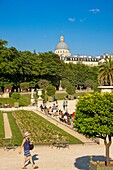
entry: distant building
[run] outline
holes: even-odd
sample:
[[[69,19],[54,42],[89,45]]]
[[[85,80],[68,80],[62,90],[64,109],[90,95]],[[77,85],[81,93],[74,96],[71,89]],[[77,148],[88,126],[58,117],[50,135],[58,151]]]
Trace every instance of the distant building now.
[[[62,36],[60,36],[60,41],[56,46],[55,50],[55,54],[58,54],[59,56],[63,56],[66,57],[64,56],[70,57],[71,55],[70,51],[67,44],[64,42],[64,37]]]
[[[94,56],[78,55],[73,55],[71,54],[68,46],[65,42],[64,40],[64,36],[60,36],[60,41],[56,46],[55,50],[55,54],[58,54],[60,58],[60,60],[62,60],[66,63],[71,63],[76,64],[77,62],[81,62],[86,65],[92,66],[96,66],[100,64],[99,63],[103,62],[103,60],[107,57],[112,56],[113,59],[113,55],[110,55],[106,53],[104,55],[100,56]]]

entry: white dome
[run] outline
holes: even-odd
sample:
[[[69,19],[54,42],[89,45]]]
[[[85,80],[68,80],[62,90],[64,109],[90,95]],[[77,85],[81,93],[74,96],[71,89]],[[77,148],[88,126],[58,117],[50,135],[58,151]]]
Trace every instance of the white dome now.
[[[62,36],[60,36],[60,42],[56,45],[55,52],[57,54],[60,56],[71,56],[71,54],[69,50],[68,46],[64,41],[64,37]]]
[[[69,49],[68,46],[64,41],[64,37],[62,36],[60,36],[60,41],[56,46],[56,50],[63,49],[67,49],[68,50]]]

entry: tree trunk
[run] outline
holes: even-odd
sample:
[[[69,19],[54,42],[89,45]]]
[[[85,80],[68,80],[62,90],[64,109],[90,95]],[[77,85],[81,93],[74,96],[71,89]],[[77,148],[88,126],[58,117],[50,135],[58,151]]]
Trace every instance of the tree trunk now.
[[[109,150],[111,143],[111,136],[110,135],[108,136],[104,139],[104,143],[106,148],[106,156],[105,165],[108,166],[109,166],[110,163]],[[107,138],[107,137],[108,137],[109,138]],[[108,142],[107,140],[108,139]]]

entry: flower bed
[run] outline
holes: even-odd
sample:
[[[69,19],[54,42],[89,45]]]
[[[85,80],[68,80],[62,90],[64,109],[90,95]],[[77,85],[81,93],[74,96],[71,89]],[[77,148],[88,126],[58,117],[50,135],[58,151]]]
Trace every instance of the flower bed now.
[[[60,141],[65,139],[65,142],[72,143],[80,143],[82,142],[67,133],[59,128],[52,124],[35,113],[31,111],[27,111],[21,110],[23,111],[14,111],[13,114],[14,117],[21,132],[23,134],[26,132],[24,131],[29,131],[30,135],[31,133],[31,138],[32,138],[35,144],[49,144],[55,141],[54,136],[55,135],[57,135],[58,136],[57,141]],[[76,142],[71,142],[74,141]]]

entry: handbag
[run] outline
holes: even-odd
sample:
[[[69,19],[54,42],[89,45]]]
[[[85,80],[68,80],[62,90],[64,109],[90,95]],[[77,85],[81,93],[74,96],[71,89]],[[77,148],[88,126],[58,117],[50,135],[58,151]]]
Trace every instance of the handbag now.
[[[32,144],[30,144],[30,149],[31,151],[34,147],[34,145]]]

